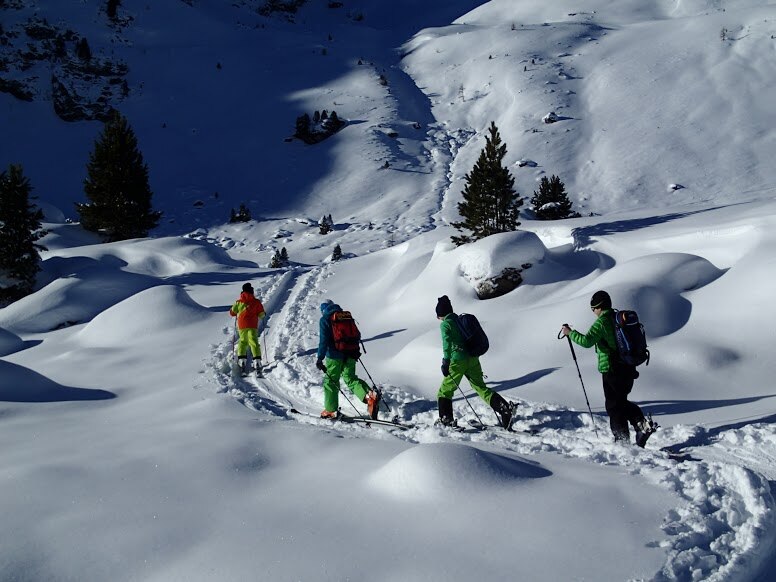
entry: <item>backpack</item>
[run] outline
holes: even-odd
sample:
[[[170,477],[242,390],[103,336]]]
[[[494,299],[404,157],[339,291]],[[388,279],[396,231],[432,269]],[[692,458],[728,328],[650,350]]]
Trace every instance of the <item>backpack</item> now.
[[[334,348],[348,356],[358,359],[360,356],[360,349],[361,335],[359,330],[352,315],[349,311],[337,311],[332,314],[330,318]]]
[[[640,321],[636,312],[631,310],[613,310],[615,325],[615,334],[617,346],[617,353],[621,361],[630,366],[638,366],[645,362],[649,364],[650,353],[647,347],[647,343],[644,328]]]
[[[479,357],[486,353],[489,348],[489,340],[475,315],[463,313],[457,316],[457,324],[462,336],[466,352],[471,356]]]

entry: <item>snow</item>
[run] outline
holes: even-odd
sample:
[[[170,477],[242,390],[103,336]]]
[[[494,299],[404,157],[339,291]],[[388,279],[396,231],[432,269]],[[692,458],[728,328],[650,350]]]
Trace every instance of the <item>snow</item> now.
[[[134,24],[105,35],[93,3],[38,2],[39,16],[87,30],[93,50],[113,51],[131,66],[130,97],[120,106],[137,132],[164,221],[154,237],[106,244],[67,220],[80,197],[85,163],[100,124],[60,122],[46,101],[23,103],[0,93],[3,128],[14,138],[0,143],[0,164],[22,163],[46,214],[43,260],[36,293],[0,310],[0,512],[0,578],[11,580],[602,580],[769,580],[776,561],[773,483],[776,476],[772,307],[776,237],[773,40],[776,6],[766,1],[479,2],[471,0],[387,3],[363,0],[333,10],[320,3],[303,8],[295,23],[258,17],[251,2],[129,7]],[[652,355],[631,395],[661,426],[644,449],[612,443],[594,353],[576,347],[577,364],[557,333],[564,321],[584,332],[593,321],[588,298],[599,289],[609,290],[616,307],[639,311]],[[464,178],[477,159],[492,119],[499,128],[519,193],[526,197],[545,173],[560,175],[581,218],[544,222],[521,216],[521,229],[456,248],[450,242]],[[434,425],[442,346],[433,306],[447,294],[457,312],[475,313],[492,341],[482,363],[489,386],[519,405],[515,431],[452,432]],[[390,411],[413,428],[403,431],[321,420],[321,374],[315,367],[320,302],[328,297],[354,313],[365,340],[359,376],[383,388]],[[249,280],[269,313],[261,327],[266,379],[240,378],[234,371],[234,327],[227,311]],[[285,142],[297,114],[333,108],[350,124],[320,145]],[[509,267],[524,269],[522,286],[496,299],[478,301],[474,284]],[[496,417],[464,382],[454,404],[459,423]],[[227,225],[229,210],[246,201],[255,220]],[[270,257],[285,246],[291,266],[270,270]],[[335,230],[322,236],[313,217],[330,214]],[[345,414],[365,406],[340,398]],[[542,124],[546,111],[557,111],[557,123]],[[338,243],[345,259],[329,260]]]

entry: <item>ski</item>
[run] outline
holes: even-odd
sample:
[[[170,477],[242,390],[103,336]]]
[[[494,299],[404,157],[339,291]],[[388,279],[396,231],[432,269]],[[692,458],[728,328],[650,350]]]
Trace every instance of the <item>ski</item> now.
[[[340,412],[336,418],[328,419],[318,416],[300,411],[292,407],[288,412],[298,415],[302,415],[321,420],[329,420],[333,422],[339,421],[347,423],[358,423],[368,425],[374,424],[379,426],[383,426],[395,428],[402,430],[408,430],[416,427],[412,425],[404,424],[396,420],[371,419],[370,417],[360,416],[352,416],[346,415]]]
[[[369,417],[351,416],[340,414],[336,420],[348,423],[362,423],[368,425],[374,424],[382,426],[397,428],[401,430],[408,430],[416,427],[412,425],[403,424],[395,420],[391,420],[373,419]]]
[[[505,429],[503,426],[495,424],[493,425],[489,425],[483,424],[476,420],[470,418],[469,425],[479,430],[483,430],[496,429],[503,430],[510,433],[521,434],[535,435],[539,433],[539,431],[535,429],[531,429],[517,430],[514,428],[513,423],[510,423],[510,427]]]

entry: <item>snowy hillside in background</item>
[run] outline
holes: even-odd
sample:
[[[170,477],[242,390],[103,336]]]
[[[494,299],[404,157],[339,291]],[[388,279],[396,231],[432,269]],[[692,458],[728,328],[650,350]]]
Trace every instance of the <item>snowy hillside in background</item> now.
[[[80,200],[86,160],[101,124],[61,122],[44,93],[49,72],[38,62],[41,98],[27,104],[1,92],[0,166],[21,162],[48,216],[37,292],[0,311],[1,580],[515,580],[770,580],[774,565],[776,452],[772,308],[776,227],[774,105],[776,5],[765,1],[619,2],[433,1],[310,3],[291,21],[257,15],[258,2],[202,2],[192,0],[120,8],[130,25],[108,30],[95,2],[36,2],[38,17],[83,31],[93,48],[127,62],[130,91],[119,107],[132,124],[149,167],[156,206],[167,214],[155,238],[106,244],[65,220]],[[636,309],[646,325],[652,356],[631,396],[662,425],[644,450],[612,444],[593,350],[575,350],[594,417],[590,416],[568,344],[556,339],[564,321],[583,331],[593,322],[588,297],[603,287],[619,307]],[[493,119],[501,131],[518,191],[528,198],[542,175],[559,174],[583,218],[551,223],[522,218],[522,228],[455,249],[449,242],[464,179],[484,145],[484,130]],[[446,293],[457,311],[477,313],[492,341],[482,361],[489,386],[520,405],[514,434],[495,429],[457,434],[434,426],[441,346],[434,305]],[[330,297],[357,316],[367,350],[357,371],[383,388],[392,413],[412,428],[405,431],[321,421],[321,373],[314,367],[320,302]],[[261,339],[269,369],[264,380],[233,375],[233,327],[227,312],[244,281],[252,281],[269,314]],[[297,115],[332,108],[350,124],[316,147],[288,141]],[[479,301],[473,287],[484,278],[526,263],[521,287],[497,299]],[[474,412],[461,397],[454,402],[461,424],[477,415],[491,423],[494,415],[463,383]],[[5,31],[35,12],[30,1],[13,0],[1,12]],[[245,200],[258,220],[227,226],[229,210]],[[269,270],[270,256],[284,246],[291,266]],[[321,236],[315,223],[324,212],[334,217],[334,232]],[[333,245],[340,244],[347,260],[331,262]],[[560,119],[552,125],[541,121],[552,110]]]
[[[484,129],[495,120],[509,149],[506,162],[515,169],[518,191],[529,197],[543,173],[559,175],[582,214],[643,206],[664,207],[695,201],[731,201],[772,195],[776,170],[768,158],[774,147],[772,99],[775,73],[773,5],[767,1],[715,2],[634,1],[536,2],[454,0],[418,3],[354,0],[337,9],[320,0],[302,8],[293,23],[256,14],[257,2],[171,2],[118,9],[127,26],[111,28],[99,2],[68,3],[25,0],[36,9],[3,10],[4,30],[33,15],[88,37],[94,53],[128,65],[129,96],[117,105],[133,125],[149,168],[156,203],[174,223],[161,230],[179,233],[227,220],[230,209],[246,201],[255,216],[286,216],[290,213],[332,214],[338,222],[378,220],[383,228],[398,228],[403,238],[430,224],[414,225],[417,215],[432,215],[442,197],[458,198],[462,180],[484,144]],[[73,201],[82,201],[86,160],[101,126],[99,122],[65,123],[53,114],[47,66],[38,63],[39,95],[31,104],[0,93],[5,135],[0,161],[22,163],[40,199],[57,205],[73,217]],[[334,137],[314,147],[284,140],[293,134],[296,116],[322,109],[334,110],[351,124]],[[561,121],[547,126],[541,119],[553,110]],[[537,163],[536,168],[512,166],[523,158]],[[447,202],[444,220],[454,216],[455,205]],[[24,31],[14,42],[24,48]]]

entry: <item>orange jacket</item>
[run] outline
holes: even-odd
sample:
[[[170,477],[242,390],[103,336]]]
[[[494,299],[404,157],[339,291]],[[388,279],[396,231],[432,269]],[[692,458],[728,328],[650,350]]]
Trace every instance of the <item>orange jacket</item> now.
[[[239,298],[234,304],[230,310],[230,316],[237,316],[237,323],[238,329],[254,329],[258,328],[259,319],[266,316],[262,303],[254,296],[246,292],[242,292]]]

